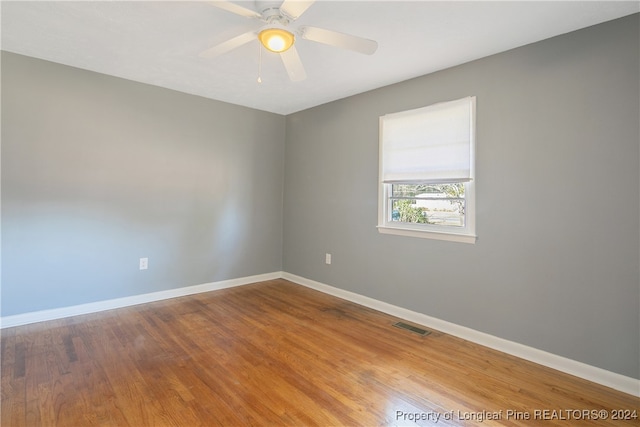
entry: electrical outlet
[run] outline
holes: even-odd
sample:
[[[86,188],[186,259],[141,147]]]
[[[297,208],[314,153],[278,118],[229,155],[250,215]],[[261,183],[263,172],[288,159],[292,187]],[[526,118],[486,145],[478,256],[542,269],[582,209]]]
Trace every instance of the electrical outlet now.
[[[325,263],[328,265],[330,265],[332,261],[332,255],[329,253],[327,253],[325,257]]]
[[[146,258],[140,258],[139,261],[139,268],[140,270],[144,270],[148,269],[148,258],[144,257]]]

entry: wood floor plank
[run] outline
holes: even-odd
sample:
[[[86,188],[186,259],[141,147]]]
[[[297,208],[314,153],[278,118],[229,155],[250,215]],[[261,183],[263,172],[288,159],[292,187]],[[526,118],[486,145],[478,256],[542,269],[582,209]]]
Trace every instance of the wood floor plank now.
[[[640,399],[434,330],[425,337],[392,326],[401,319],[282,280],[271,281],[76,317],[5,329],[1,338],[1,424],[9,426],[361,426],[377,425],[396,426],[639,426]],[[614,420],[615,410],[626,410],[637,418]],[[607,414],[606,418],[593,419],[592,414]]]

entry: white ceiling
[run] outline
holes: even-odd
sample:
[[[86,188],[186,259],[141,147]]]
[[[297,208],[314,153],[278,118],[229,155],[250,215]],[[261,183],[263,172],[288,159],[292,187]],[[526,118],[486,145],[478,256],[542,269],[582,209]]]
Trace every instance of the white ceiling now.
[[[261,26],[261,22],[238,16],[213,6],[208,2],[174,1],[81,1],[12,2],[3,0],[1,4],[1,45],[4,50],[214,99],[281,114],[288,114],[338,99],[443,69],[530,43],[638,12],[640,7],[639,1],[565,1],[498,1],[317,1],[292,26],[312,25],[373,39],[379,43],[379,49],[372,57],[300,39],[295,44],[309,77],[301,82],[291,82],[277,54],[262,52],[262,83],[257,82],[259,63],[259,46],[257,40],[214,59],[202,59],[198,54],[208,48],[230,38]],[[255,8],[254,1],[237,1],[244,7]]]

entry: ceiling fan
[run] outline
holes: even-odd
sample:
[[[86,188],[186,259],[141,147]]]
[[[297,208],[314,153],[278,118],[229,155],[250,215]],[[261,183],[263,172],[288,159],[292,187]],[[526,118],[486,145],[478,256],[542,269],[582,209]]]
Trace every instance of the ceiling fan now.
[[[300,81],[306,79],[306,73],[295,46],[295,41],[299,38],[370,55],[376,51],[378,45],[376,41],[322,28],[309,26],[288,27],[296,20],[313,4],[316,0],[285,0],[281,3],[269,1],[255,1],[257,10],[250,9],[229,1],[214,1],[210,3],[216,7],[241,16],[261,21],[265,23],[259,28],[229,39],[200,53],[200,57],[211,58],[216,57],[257,39],[267,50],[279,54],[291,80]]]

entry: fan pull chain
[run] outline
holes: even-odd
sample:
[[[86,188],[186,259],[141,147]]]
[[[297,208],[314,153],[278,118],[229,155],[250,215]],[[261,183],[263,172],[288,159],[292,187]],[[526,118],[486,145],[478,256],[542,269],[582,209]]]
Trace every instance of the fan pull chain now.
[[[260,85],[262,82],[261,74],[262,62],[262,51],[261,44],[258,44],[259,52],[259,59],[258,76],[257,81]]]

